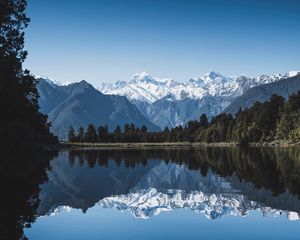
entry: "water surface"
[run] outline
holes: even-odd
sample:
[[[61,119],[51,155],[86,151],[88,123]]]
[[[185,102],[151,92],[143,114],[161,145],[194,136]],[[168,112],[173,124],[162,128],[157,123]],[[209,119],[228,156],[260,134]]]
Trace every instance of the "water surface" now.
[[[296,239],[300,234],[300,150],[293,148],[280,149],[238,148],[183,148],[181,149],[158,149],[138,150],[130,149],[70,151],[61,151],[50,161],[49,166],[45,172],[47,181],[40,181],[33,223],[25,229],[25,235],[30,239],[176,239],[253,239]]]

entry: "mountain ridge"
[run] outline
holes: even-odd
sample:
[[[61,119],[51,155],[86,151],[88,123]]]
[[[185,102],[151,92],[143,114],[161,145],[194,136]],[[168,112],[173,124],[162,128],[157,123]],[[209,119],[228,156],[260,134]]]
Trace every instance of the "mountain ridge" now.
[[[118,125],[122,127],[127,123],[133,123],[137,126],[146,125],[149,130],[156,131],[160,129],[140,113],[136,106],[130,102],[125,96],[106,95],[98,91],[90,84],[84,80],[77,83],[73,83],[65,86],[61,86],[50,83],[44,79],[38,79],[38,91],[40,95],[39,104],[42,112],[48,115],[48,120],[52,123],[51,131],[62,139],[66,139],[68,130],[71,125],[77,130],[80,126],[87,127],[88,124],[94,124],[96,128],[101,125],[107,125],[111,131]]]
[[[284,74],[262,75],[258,77],[254,78],[243,75],[236,77],[228,77],[215,71],[211,71],[200,78],[193,78],[183,82],[176,81],[172,79],[160,79],[152,76],[144,72],[139,74],[134,74],[129,81],[118,81],[114,84],[103,84],[97,89],[106,94],[115,94],[125,96],[136,105],[142,114],[154,123],[159,126],[162,130],[166,127],[172,128],[177,126],[186,124],[189,120],[197,120],[203,112],[210,118],[222,112],[233,102],[235,98],[240,96],[250,89],[262,85],[276,82],[280,80],[289,78],[300,74],[297,70]]]
[[[181,100],[186,97],[194,99],[200,99],[205,96],[209,95],[214,96],[225,96],[239,94],[235,92],[241,89],[243,90],[262,84],[273,82],[291,77],[300,73],[297,71],[291,71],[288,73],[284,74],[262,75],[258,77],[248,77],[244,75],[236,77],[233,76],[229,77],[215,71],[210,71],[202,77],[196,78],[192,78],[184,82],[180,82],[173,79],[165,78],[162,79],[154,77],[145,72],[134,74],[128,81],[120,80],[114,83],[103,83],[96,89],[106,94],[113,94],[126,96],[130,100],[134,100],[145,101],[149,103],[152,103],[169,95],[173,95],[175,100]],[[144,95],[144,91],[149,93]]]
[[[272,83],[262,85],[252,88],[248,90],[242,95],[234,99],[230,105],[224,109],[224,113],[229,113],[233,115],[238,112],[240,108],[243,109],[250,107],[256,102],[263,102],[269,100],[273,94],[275,94],[283,97],[286,99],[292,94],[300,90],[300,75],[298,74],[294,76],[287,79],[282,79]]]

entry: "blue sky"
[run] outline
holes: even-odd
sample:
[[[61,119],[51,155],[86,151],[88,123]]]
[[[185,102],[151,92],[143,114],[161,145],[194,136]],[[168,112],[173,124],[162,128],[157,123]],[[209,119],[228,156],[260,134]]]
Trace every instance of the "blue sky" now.
[[[113,82],[120,79],[128,80],[133,73],[145,71],[154,76],[161,77],[168,77],[180,80],[201,76],[210,70],[218,71],[228,75],[235,75],[244,74],[252,76],[256,76],[261,74],[284,73],[290,70],[300,70],[300,1],[293,0],[205,0],[201,1],[185,0],[118,0],[28,0],[27,14],[31,18],[31,22],[26,32],[26,48],[29,53],[25,66],[30,69],[32,73],[46,75],[62,82],[68,81],[73,82],[84,79],[97,86],[102,82]]]

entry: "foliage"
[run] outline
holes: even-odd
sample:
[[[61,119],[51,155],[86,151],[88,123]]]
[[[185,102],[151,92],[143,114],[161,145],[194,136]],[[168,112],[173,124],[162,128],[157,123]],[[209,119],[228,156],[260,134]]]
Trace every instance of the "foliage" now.
[[[38,93],[36,87],[36,81],[30,74],[28,70],[22,70],[22,64],[26,57],[27,53],[24,49],[24,30],[27,26],[29,22],[29,18],[25,14],[26,0],[0,0],[0,70],[1,74],[0,83],[0,107],[2,111],[0,121],[0,134],[2,139],[10,145],[22,145],[30,146],[38,144],[52,143],[58,141],[49,132],[50,125],[47,122],[47,117],[39,112],[38,99]]]
[[[208,142],[237,142],[242,145],[251,142],[268,142],[276,140],[293,141],[300,141],[300,92],[290,96],[286,103],[283,97],[273,95],[270,100],[263,103],[257,102],[250,108],[239,111],[234,118],[231,114],[222,113],[212,118],[210,123],[205,114],[201,115],[199,121],[190,121],[184,126],[178,126],[170,130],[166,128],[161,132],[148,132],[145,126],[138,128],[133,123],[124,125],[123,133],[119,125],[111,134],[106,126],[99,126],[96,137],[93,129],[94,125],[89,125],[86,135],[81,127],[75,141],[84,142],[99,142]],[[73,130],[71,127],[69,134],[73,135]],[[69,142],[73,142],[73,138],[69,138]],[[93,137],[89,137],[91,130]]]

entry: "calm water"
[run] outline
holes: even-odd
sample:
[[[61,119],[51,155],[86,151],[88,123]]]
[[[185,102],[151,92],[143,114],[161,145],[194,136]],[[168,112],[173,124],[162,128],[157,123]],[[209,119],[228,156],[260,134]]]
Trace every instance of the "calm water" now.
[[[150,150],[108,150],[62,151],[46,157],[50,162],[45,161],[45,165],[24,179],[35,179],[21,189],[27,194],[26,205],[8,198],[7,205],[16,204],[20,210],[13,211],[16,216],[10,222],[15,224],[20,236],[23,234],[30,239],[186,239],[297,239],[300,235],[300,149],[240,149],[202,148],[204,149]]]

